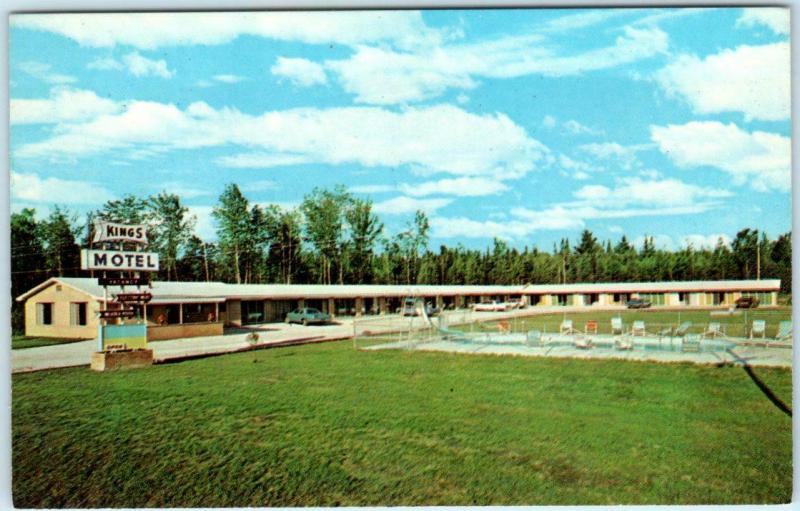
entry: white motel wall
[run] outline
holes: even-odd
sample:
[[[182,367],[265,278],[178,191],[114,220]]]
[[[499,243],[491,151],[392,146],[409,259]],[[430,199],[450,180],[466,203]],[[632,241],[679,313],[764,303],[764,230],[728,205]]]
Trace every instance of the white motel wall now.
[[[559,307],[610,309],[623,306],[631,297],[651,300],[653,307],[692,308],[727,308],[742,296],[758,296],[761,306],[776,306],[780,280],[763,280],[660,282],[566,284],[562,285],[473,286],[383,285],[294,285],[272,284],[229,284],[218,282],[153,282],[148,290],[153,296],[152,301],[138,311],[148,320],[148,340],[166,339],[221,334],[225,326],[282,321],[286,313],[298,307],[314,307],[336,316],[396,313],[404,297],[421,297],[443,308],[466,308],[475,303],[494,300],[502,301],[519,300],[529,307]],[[25,302],[25,335],[70,338],[94,338],[97,334],[97,314],[104,300],[104,289],[92,278],[57,278],[53,277],[16,298],[17,302]],[[112,298],[123,289],[109,286],[108,291],[109,308],[119,307]],[[126,287],[128,293],[136,288]]]

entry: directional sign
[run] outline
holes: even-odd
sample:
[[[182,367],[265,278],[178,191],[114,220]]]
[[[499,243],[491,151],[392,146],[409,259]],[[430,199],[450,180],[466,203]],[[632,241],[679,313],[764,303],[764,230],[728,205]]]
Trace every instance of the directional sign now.
[[[120,278],[118,277],[98,277],[98,284],[101,286],[146,286],[149,284],[149,280],[147,278],[125,277]]]
[[[159,271],[159,258],[157,253],[143,252],[116,251],[83,249],[81,252],[81,268],[89,270],[119,270],[142,271]]]
[[[94,226],[94,235],[92,241],[96,243],[125,241],[144,244],[148,244],[146,229],[145,225],[130,225],[108,222],[96,222]]]
[[[117,309],[113,310],[107,310],[99,311],[99,316],[101,319],[122,318],[131,318],[135,316],[136,311],[133,309]]]
[[[123,303],[146,303],[150,302],[152,298],[152,294],[148,292],[142,293],[119,293],[115,295],[116,301]]]

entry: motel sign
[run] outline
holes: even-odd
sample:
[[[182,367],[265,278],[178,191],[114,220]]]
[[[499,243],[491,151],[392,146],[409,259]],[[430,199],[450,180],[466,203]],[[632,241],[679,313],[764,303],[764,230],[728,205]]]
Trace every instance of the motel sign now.
[[[130,225],[108,222],[96,222],[94,228],[93,243],[116,242],[129,242],[145,244],[148,243],[145,225]]]
[[[88,270],[109,270],[132,271],[159,271],[159,258],[158,253],[83,249],[81,252],[81,269]]]

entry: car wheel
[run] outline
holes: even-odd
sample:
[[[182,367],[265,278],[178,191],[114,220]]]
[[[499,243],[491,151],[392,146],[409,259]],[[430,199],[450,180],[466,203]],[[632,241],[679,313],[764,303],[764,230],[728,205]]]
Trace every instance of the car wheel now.
[[[307,319],[303,318],[302,320],[302,324],[303,326],[307,326],[308,322],[307,323]]]

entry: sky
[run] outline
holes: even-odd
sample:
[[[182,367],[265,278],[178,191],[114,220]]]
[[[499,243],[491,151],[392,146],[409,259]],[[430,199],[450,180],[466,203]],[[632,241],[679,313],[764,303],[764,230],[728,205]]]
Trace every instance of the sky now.
[[[728,243],[742,227],[759,228],[773,238],[791,229],[790,69],[789,10],[780,8],[538,9],[12,15],[10,25],[11,211],[30,207],[43,217],[56,203],[80,215],[127,194],[146,196],[165,191],[178,194],[196,217],[196,232],[207,241],[216,238],[211,212],[226,184],[235,182],[252,203],[296,207],[313,188],[343,185],[355,196],[371,199],[390,236],[404,229],[419,208],[431,219],[430,244],[485,248],[497,237],[516,247],[533,246],[548,250],[563,236],[575,240],[588,228],[601,240],[618,240],[623,234],[638,244],[649,235],[663,248],[714,246],[720,237]]]

